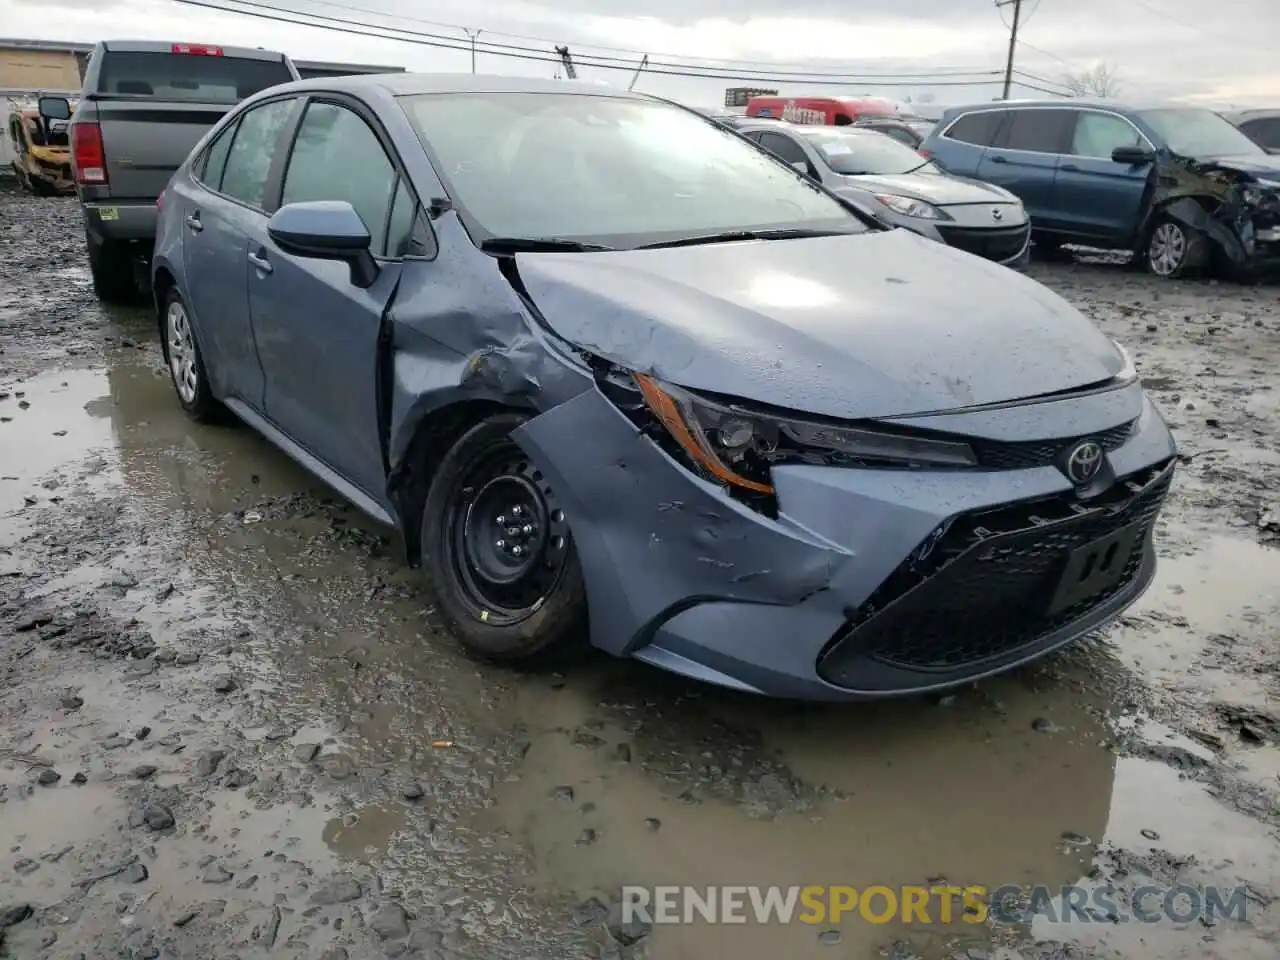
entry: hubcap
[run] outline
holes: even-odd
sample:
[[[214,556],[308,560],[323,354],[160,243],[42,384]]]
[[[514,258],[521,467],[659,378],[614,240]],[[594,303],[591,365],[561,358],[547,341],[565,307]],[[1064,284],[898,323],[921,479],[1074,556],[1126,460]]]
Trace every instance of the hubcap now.
[[[176,389],[183,402],[189,404],[195,401],[198,385],[195,350],[186,313],[181,303],[175,302],[169,305],[166,317],[167,338],[170,371]]]
[[[1171,223],[1163,223],[1156,227],[1151,239],[1149,257],[1152,271],[1160,276],[1169,276],[1181,266],[1186,255],[1187,242],[1184,232],[1178,225]]]
[[[536,612],[561,580],[571,549],[568,525],[547,481],[508,440],[473,464],[455,499],[452,526],[454,562],[466,600],[476,608],[479,619],[492,625],[506,625],[521,621]]]

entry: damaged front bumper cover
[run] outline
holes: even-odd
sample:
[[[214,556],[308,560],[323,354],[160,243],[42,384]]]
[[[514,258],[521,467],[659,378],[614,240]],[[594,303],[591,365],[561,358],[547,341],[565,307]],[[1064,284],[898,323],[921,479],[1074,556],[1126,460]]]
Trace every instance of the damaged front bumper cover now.
[[[1155,572],[1150,530],[1171,478],[1175,449],[1166,425],[1135,385],[1129,399],[1137,416],[1134,431],[1106,459],[1115,483],[1083,507],[1063,474],[1053,466],[1008,470],[875,470],[796,464],[773,467],[777,519],[756,512],[689,471],[645,435],[595,388],[522,425],[513,436],[552,483],[570,519],[586,582],[592,644],[612,654],[635,658],[693,678],[744,691],[789,698],[845,700],[943,689],[1009,669],[1072,641],[1112,619],[1145,590]],[[1123,573],[1097,592],[1041,616],[1023,615],[1026,603],[1047,603],[1072,551],[1106,537],[1125,538]],[[1036,421],[1035,409],[1015,409],[946,425],[958,431],[973,425],[996,437],[1016,419]],[[1087,406],[1115,405],[1114,397],[1079,399],[1076,422],[1089,421]]]

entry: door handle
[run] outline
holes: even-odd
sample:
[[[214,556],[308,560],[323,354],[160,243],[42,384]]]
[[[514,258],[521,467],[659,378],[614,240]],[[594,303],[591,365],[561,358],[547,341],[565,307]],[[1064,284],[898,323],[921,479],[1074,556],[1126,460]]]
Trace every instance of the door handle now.
[[[1060,168],[1061,170],[1071,172],[1079,172],[1079,167],[1074,164],[1063,164]]]
[[[186,225],[194,232],[199,232],[204,229],[198,213],[191,213],[185,219]]]
[[[256,268],[264,273],[271,273],[273,268],[269,261],[262,255],[250,252],[248,255],[248,259]]]
[[[990,158],[992,163],[997,163],[1002,164],[1007,163],[1007,159],[1002,156],[994,156]]]

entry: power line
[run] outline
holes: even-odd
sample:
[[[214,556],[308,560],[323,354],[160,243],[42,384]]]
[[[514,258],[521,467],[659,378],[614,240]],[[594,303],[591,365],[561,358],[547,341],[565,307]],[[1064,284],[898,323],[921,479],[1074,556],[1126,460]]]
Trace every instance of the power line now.
[[[1260,43],[1247,36],[1233,35],[1231,38],[1205,30],[1205,23],[1192,21],[1171,13],[1142,0],[1131,0],[1135,5],[1151,13],[1195,31],[1203,36],[1207,34],[1213,39],[1223,42],[1229,42],[1237,46],[1242,45],[1249,46],[1274,52],[1279,49],[1275,44],[1264,42]]]
[[[174,0],[181,4],[299,26],[305,26],[349,34],[469,53],[474,49],[472,43],[459,38],[396,27],[367,24],[357,20],[289,10],[247,0],[231,0],[237,7],[203,0]],[[816,71],[804,76],[739,72],[712,72],[708,69],[669,69],[680,65],[653,66],[652,61],[647,73],[691,78],[806,85],[937,86],[969,87],[990,85],[995,79],[938,79],[922,74],[907,80],[908,74],[894,79],[873,76],[829,75]],[[538,49],[480,40],[481,51],[492,55],[537,62],[560,64],[559,57]],[[580,58],[594,61],[615,60],[620,62],[592,62],[585,65],[603,69],[632,72],[635,63],[583,54]],[[1060,96],[1059,91],[1046,89],[1035,84],[1020,81],[1017,85]],[[998,76],[998,71],[984,71],[991,78]]]
[[[813,70],[790,70],[785,68],[803,66],[797,63],[683,55],[666,52],[585,43],[574,46],[632,55],[632,60],[643,55],[671,60],[693,61],[699,64],[723,64],[734,67],[751,66],[773,74],[813,75]],[[464,33],[470,30],[468,26],[383,11],[330,0],[303,0],[310,5],[335,8],[352,13],[366,14],[453,30]],[[985,68],[969,68],[954,66],[945,66],[926,73],[884,74],[855,74],[854,76],[884,76],[894,78],[956,74],[963,75],[990,72]],[[483,31],[492,36],[511,38],[552,45],[560,44],[562,40],[533,35],[512,33],[487,28]],[[307,16],[313,15],[297,9],[275,7],[275,9]],[[581,54],[594,59],[615,60],[619,58],[588,54]],[[664,64],[668,66],[687,66],[690,64]],[[833,72],[824,68],[824,75]],[[529,48],[514,47],[525,51]],[[400,29],[389,25],[388,29]]]

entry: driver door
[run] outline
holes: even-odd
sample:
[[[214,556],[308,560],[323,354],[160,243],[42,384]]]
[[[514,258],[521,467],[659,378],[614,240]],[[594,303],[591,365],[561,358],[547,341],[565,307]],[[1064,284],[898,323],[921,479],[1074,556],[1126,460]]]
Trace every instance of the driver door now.
[[[382,319],[396,288],[401,267],[394,249],[388,257],[386,234],[393,207],[413,209],[416,201],[368,115],[354,103],[314,99],[308,103],[284,169],[280,206],[306,201],[346,201],[357,211],[372,237],[371,250],[379,265],[379,275],[368,289],[353,285],[346,263],[286,254],[269,238],[265,221],[249,235],[247,254],[249,305],[265,381],[264,409],[271,422],[312,455],[381,504],[385,502],[385,474],[378,421],[377,364]]]

